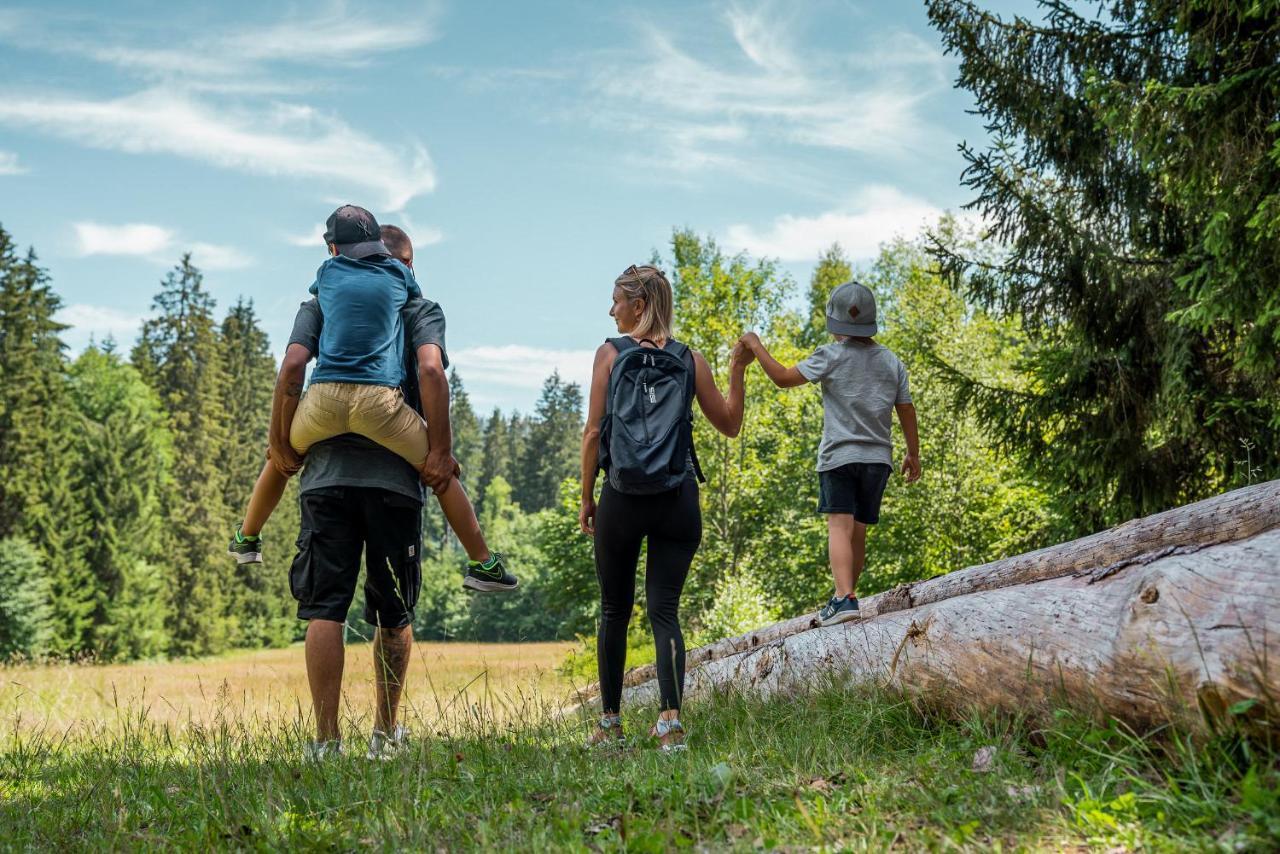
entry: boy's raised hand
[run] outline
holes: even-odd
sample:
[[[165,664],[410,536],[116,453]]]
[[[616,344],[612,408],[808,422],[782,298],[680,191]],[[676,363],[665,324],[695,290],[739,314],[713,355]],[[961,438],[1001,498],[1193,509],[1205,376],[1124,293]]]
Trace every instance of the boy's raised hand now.
[[[754,352],[741,338],[735,345],[732,352],[731,363],[734,366],[745,366],[750,364],[755,358]]]

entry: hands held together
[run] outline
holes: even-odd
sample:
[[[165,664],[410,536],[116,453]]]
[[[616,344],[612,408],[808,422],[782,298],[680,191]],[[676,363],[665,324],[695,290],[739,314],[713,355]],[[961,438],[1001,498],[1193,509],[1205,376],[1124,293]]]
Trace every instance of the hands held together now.
[[[755,347],[761,343],[755,332],[745,333],[736,343],[731,354],[731,367],[744,367],[756,359]]]

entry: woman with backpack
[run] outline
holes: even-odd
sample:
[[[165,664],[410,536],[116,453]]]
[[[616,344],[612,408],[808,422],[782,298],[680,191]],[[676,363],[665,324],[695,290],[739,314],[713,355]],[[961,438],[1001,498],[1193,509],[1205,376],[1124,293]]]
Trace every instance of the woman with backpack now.
[[[581,530],[594,538],[595,565],[601,589],[601,618],[596,639],[603,715],[588,740],[588,746],[616,743],[623,738],[620,711],[628,626],[634,603],[637,564],[643,541],[647,538],[646,605],[655,640],[661,712],[650,733],[665,751],[683,750],[685,731],[678,717],[685,673],[685,646],[678,620],[679,597],[702,534],[698,481],[702,480],[693,443],[692,406],[695,399],[712,426],[730,438],[738,436],[743,418],[745,369],[753,357],[750,349],[739,343],[731,358],[728,400],[720,392],[705,358],[673,338],[672,289],[664,274],[654,266],[630,266],[615,280],[610,314],[621,337],[608,339],[596,351],[582,449]],[[598,470],[607,472],[598,505],[593,494]]]

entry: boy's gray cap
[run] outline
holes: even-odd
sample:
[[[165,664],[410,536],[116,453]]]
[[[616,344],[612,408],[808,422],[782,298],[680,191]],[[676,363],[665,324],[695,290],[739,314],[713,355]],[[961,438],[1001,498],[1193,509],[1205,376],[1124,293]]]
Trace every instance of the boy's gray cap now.
[[[324,238],[326,244],[335,244],[340,254],[355,259],[360,259],[377,254],[390,255],[389,251],[382,241],[380,227],[373,215],[367,210],[359,206],[347,204],[340,207],[333,212],[327,220]]]
[[[826,307],[826,326],[828,331],[834,334],[858,337],[870,337],[877,334],[876,303],[872,291],[864,285],[855,281],[851,281],[837,287],[831,294]]]

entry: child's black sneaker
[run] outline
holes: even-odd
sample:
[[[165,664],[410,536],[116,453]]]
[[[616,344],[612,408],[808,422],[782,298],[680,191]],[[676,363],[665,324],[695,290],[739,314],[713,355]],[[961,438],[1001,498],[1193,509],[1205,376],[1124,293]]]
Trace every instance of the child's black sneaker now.
[[[463,586],[473,590],[487,592],[515,590],[518,586],[518,579],[507,571],[502,555],[497,552],[492,552],[490,558],[483,562],[470,560],[463,580]]]
[[[860,617],[859,604],[856,596],[834,597],[819,611],[819,620],[823,627],[840,624]]]
[[[244,535],[238,525],[236,531],[230,542],[228,549],[228,554],[235,558],[238,564],[257,563],[262,563],[262,536],[252,536]]]

